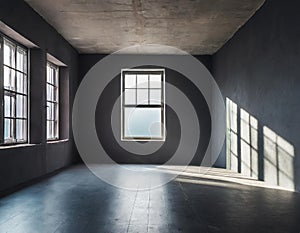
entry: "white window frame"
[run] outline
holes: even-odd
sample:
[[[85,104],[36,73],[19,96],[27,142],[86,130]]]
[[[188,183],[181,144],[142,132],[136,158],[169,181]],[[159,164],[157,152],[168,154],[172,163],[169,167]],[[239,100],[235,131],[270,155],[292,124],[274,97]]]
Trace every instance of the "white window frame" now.
[[[165,69],[122,69],[121,72],[121,141],[165,141],[165,127],[166,123],[165,102]],[[156,108],[160,108],[161,110],[161,137],[125,137],[125,128],[124,128],[126,125],[124,117],[124,111],[126,107],[131,107],[140,108],[147,107]],[[136,104],[132,105],[126,105],[125,102],[125,95],[124,93],[126,88],[124,82],[125,78],[125,74],[141,74],[148,75],[148,93],[152,88],[149,87],[149,75],[152,74],[160,74],[161,76],[161,103],[158,105],[153,105],[147,104],[145,105],[137,104],[137,98],[136,100]],[[150,104],[150,97],[148,94],[148,101]],[[136,93],[138,89],[139,89],[136,85]]]
[[[47,141],[59,140],[59,66],[56,65],[49,61],[47,61],[47,65],[46,80],[46,104],[47,108],[46,115],[46,135]],[[48,95],[48,92],[49,88],[54,88],[53,96]],[[51,77],[54,81],[50,81],[50,76],[49,77],[51,71],[53,71],[54,77]],[[51,125],[52,130],[54,130],[49,135],[49,131]],[[53,110],[54,112],[55,113],[51,114]]]
[[[0,135],[0,144],[5,145],[17,144],[21,144],[28,143],[29,135],[29,92],[30,94],[29,85],[29,53],[29,49],[3,34],[0,34],[0,50],[1,54],[0,59],[0,67],[1,65],[0,77],[1,81],[0,82],[1,109],[0,114],[1,123],[0,124],[2,129]],[[14,64],[5,64],[5,44],[8,44],[14,48]],[[25,60],[23,60],[23,71],[18,65],[19,63],[17,54],[19,50],[25,53]],[[9,78],[10,85],[5,87],[5,70],[13,75]],[[6,125],[9,120],[10,124],[9,137],[8,139],[5,134]],[[6,106],[9,106],[9,116],[6,110]],[[6,105],[6,101],[8,101],[8,97],[10,101],[8,105]],[[23,98],[22,105],[19,101]],[[13,85],[11,79],[13,76]],[[17,111],[19,108],[19,112]]]

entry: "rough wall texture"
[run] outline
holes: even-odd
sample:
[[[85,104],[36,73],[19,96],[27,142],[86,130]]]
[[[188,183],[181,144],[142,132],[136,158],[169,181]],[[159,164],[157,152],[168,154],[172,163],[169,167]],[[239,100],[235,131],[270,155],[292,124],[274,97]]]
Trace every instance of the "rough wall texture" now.
[[[299,135],[300,129],[300,94],[299,90],[300,84],[299,76],[300,72],[299,60],[300,52],[300,29],[297,25],[300,19],[298,11],[300,5],[299,1],[288,1],[272,0],[267,2],[257,13],[222,49],[213,56],[213,65],[214,75],[221,89],[224,99],[229,98],[238,107],[237,116],[237,159],[238,163],[234,169],[244,172],[248,169],[253,169],[254,163],[249,160],[247,152],[252,146],[246,145],[243,136],[247,127],[243,118],[251,116],[251,119],[256,119],[258,123],[258,137],[252,140],[258,140],[258,146],[254,149],[258,155],[258,165],[257,170],[259,178],[273,184],[284,186],[291,182],[296,190],[300,192],[300,157],[299,153],[300,147]],[[220,160],[225,167],[226,156],[224,148]]]
[[[113,79],[104,90],[100,97],[96,111],[96,126],[99,139],[107,153],[117,162],[122,163],[155,164],[161,164],[167,161],[175,152],[179,144],[181,132],[178,118],[175,112],[170,108],[166,107],[166,124],[167,136],[164,145],[156,152],[147,156],[135,155],[123,149],[122,148],[115,139],[111,127],[111,112],[115,102],[120,95],[120,75],[111,78]],[[195,156],[191,163],[195,165],[200,165],[209,141],[211,128],[210,116],[207,104],[203,96],[197,88],[189,80],[179,73],[170,69],[166,69],[166,82],[167,82],[175,86],[185,94],[190,100],[196,110],[201,130],[201,137],[199,141],[199,145]],[[80,78],[83,78],[87,71],[95,64],[102,59],[106,55],[79,55],[80,73]],[[211,68],[211,56],[198,56],[197,58],[209,69]],[[172,95],[171,90],[166,89],[166,99],[171,98]],[[118,142],[122,144],[134,144],[131,142]],[[101,74],[99,74],[99,78],[101,78]]]
[[[70,116],[69,111],[71,107],[77,86],[78,64],[78,54],[65,40],[30,7],[24,1],[18,0],[12,0],[10,1],[0,1],[0,20],[8,26],[23,36],[31,41],[40,48],[31,50],[31,55],[30,66],[31,70],[30,83],[31,94],[30,99],[31,106],[30,117],[30,129],[32,146],[19,147],[13,148],[0,148],[0,192],[8,189],[30,180],[41,176],[68,165],[76,159],[74,151],[70,122]],[[60,117],[61,130],[60,130],[61,139],[70,139],[67,141],[62,141],[55,143],[46,143],[46,133],[45,129],[46,121],[45,101],[46,81],[46,54],[49,53],[57,58],[68,66],[62,73],[60,81],[61,89],[64,91],[60,93],[61,110]]]
[[[294,26],[300,19],[298,12],[300,5],[299,1],[289,1],[289,5],[279,0],[269,0],[245,26],[218,52],[213,56],[212,69],[210,57],[199,57],[212,71],[221,89],[223,96],[237,105],[237,138],[236,165],[231,161],[231,168],[243,173],[256,173],[259,179],[282,186],[292,183],[295,190],[300,191],[300,158],[298,154],[300,147],[299,137],[300,127],[299,120],[300,116],[299,91],[300,81],[299,77],[300,69],[298,62],[300,50],[300,28]],[[40,47],[32,51],[31,65],[32,69],[31,98],[31,139],[33,146],[6,149],[0,148],[0,191],[2,191],[70,164],[77,159],[73,144],[70,122],[71,115],[69,113],[78,83],[78,71],[81,80],[87,70],[103,57],[102,55],[80,55],[79,63],[77,53],[63,38],[23,1],[13,0],[9,1],[0,1],[0,20]],[[49,144],[45,142],[45,111],[43,107],[45,99],[45,77],[46,53],[49,53],[68,65],[69,81],[63,80],[62,85],[67,87],[69,93],[64,92],[64,111],[61,118],[63,128],[62,135],[70,141]],[[202,108],[206,109],[205,104],[200,105],[201,93],[191,93],[194,105],[198,105],[199,114]],[[154,156],[151,161],[139,161],[130,155],[132,162],[148,162],[161,163],[165,158],[158,158]],[[218,161],[218,165],[226,166],[226,147],[223,151]],[[257,120],[256,134],[252,131],[253,125],[245,120],[245,115],[248,120],[253,119]],[[119,93],[119,86],[112,81],[111,93]],[[210,127],[208,114],[202,115],[203,122],[207,122],[207,133]],[[181,85],[180,75],[168,70],[176,77],[175,84]],[[120,153],[119,148],[111,147],[112,153]],[[184,83],[187,91],[193,89],[188,83]],[[251,156],[257,155],[257,165]],[[105,120],[106,115],[101,115],[98,119]],[[193,163],[199,163],[200,156]],[[254,139],[249,139],[249,133]],[[244,137],[248,133],[248,139]]]
[[[84,0],[61,0],[57,1],[49,0],[25,0],[29,4],[52,25],[81,53],[96,53],[109,54],[122,48],[139,44],[163,44],[176,47],[186,51],[192,54],[211,54],[218,50],[255,12],[259,7],[263,4],[264,0],[228,0],[224,1],[216,0],[178,0],[175,2],[172,0],[157,1],[153,0],[132,0],[114,1]],[[161,51],[154,51],[160,54]]]

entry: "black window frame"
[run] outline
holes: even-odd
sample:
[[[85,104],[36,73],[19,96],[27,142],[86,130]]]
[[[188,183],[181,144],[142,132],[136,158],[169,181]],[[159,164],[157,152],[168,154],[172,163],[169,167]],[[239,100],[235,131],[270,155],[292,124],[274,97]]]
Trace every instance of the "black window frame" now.
[[[47,70],[49,65],[50,69],[54,69],[55,71],[54,83],[49,83],[48,80],[48,73],[46,70],[46,105],[47,109],[46,114],[46,140],[49,141],[54,141],[59,140],[60,136],[59,118],[60,114],[59,97],[59,90],[60,86],[59,79],[59,71],[60,67],[57,65],[49,61],[47,61],[47,63],[46,68]],[[47,87],[49,86],[54,87],[56,97],[53,98],[55,99],[49,100],[47,98],[48,94],[47,93],[48,89]],[[55,129],[54,137],[48,138],[48,122],[52,122],[54,125],[54,131]],[[48,108],[50,108],[49,104],[53,104],[54,106],[55,113],[54,115],[54,119],[48,119]]]
[[[4,34],[0,32],[0,107],[0,129],[2,129],[0,133],[0,145],[3,146],[16,145],[21,144],[25,144],[29,142],[29,138],[30,132],[29,133],[30,109],[30,64],[30,49],[15,40]],[[25,76],[26,80],[26,93],[19,92],[18,90],[9,90],[4,87],[4,70],[5,66],[8,69],[13,70],[15,74],[15,87],[17,87],[17,72]],[[4,41],[5,41],[15,47],[14,55],[15,63],[14,67],[4,64]],[[14,111],[15,116],[5,116],[5,110],[4,112],[5,105],[4,100],[5,92],[12,96],[15,96]],[[17,105],[16,100],[18,96],[22,96],[26,98],[26,112],[25,117],[16,117],[17,111],[16,112]],[[17,69],[17,56],[18,48],[26,52],[26,72]],[[13,133],[13,139],[11,140],[5,141],[5,119],[9,119],[13,121],[14,128]],[[27,137],[23,140],[17,140],[17,128],[16,124],[17,120],[22,120],[26,121],[25,126],[26,133],[25,131],[22,136]]]

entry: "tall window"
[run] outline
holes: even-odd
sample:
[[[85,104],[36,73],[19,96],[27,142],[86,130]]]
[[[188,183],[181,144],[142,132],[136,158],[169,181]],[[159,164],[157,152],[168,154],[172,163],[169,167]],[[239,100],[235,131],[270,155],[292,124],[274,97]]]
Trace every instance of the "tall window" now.
[[[122,70],[121,85],[122,98],[121,103],[122,108],[121,112],[122,116],[122,126],[121,130],[122,134],[121,139],[126,140],[147,141],[154,140],[165,140],[165,115],[164,92],[164,69],[131,69],[129,70]]]
[[[46,84],[47,102],[47,140],[55,140],[59,138],[59,130],[58,126],[59,112],[59,95],[58,97],[59,83],[58,70],[59,70],[58,66],[55,65],[49,62],[47,64],[47,80]]]
[[[28,50],[15,42],[9,39],[1,37],[2,47],[1,52],[3,56],[1,63],[3,77],[1,77],[1,82],[2,89],[0,93],[3,94],[3,116],[0,116],[3,121],[3,129],[1,133],[1,142],[6,144],[21,143],[27,142],[28,138],[28,67],[28,60],[27,58]]]

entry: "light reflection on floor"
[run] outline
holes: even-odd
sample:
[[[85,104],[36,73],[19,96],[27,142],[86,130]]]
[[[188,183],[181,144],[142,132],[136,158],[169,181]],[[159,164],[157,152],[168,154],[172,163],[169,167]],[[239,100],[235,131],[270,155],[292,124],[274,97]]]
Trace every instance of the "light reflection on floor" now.
[[[293,189],[286,188],[275,185],[268,184],[262,181],[259,181],[254,178],[248,177],[230,170],[218,168],[214,168],[193,166],[188,166],[184,172],[179,172],[179,176],[176,180],[180,182],[184,182],[196,184],[201,184],[228,187],[233,186],[230,183],[240,184],[250,186],[266,188],[276,189],[280,190],[293,191]],[[181,166],[157,166],[157,169],[161,170],[166,173],[176,174],[182,169]],[[212,180],[207,182],[207,179]]]
[[[91,173],[83,164],[68,169],[10,195],[0,199],[0,232],[13,233],[104,233],[130,233],[139,232],[156,233],[160,232],[169,233],[238,233],[243,232],[268,233],[299,232],[299,211],[300,197],[298,193],[262,188],[253,186],[267,187],[259,182],[236,173],[224,169],[189,166],[182,172],[182,166],[128,165],[122,165],[130,170],[145,171],[147,175],[139,177],[128,177],[120,167],[115,165],[99,165],[99,169],[105,167],[110,176],[114,176],[116,180],[134,182],[140,187],[142,182],[151,184],[151,178],[160,176],[162,180],[174,174],[178,175],[176,179],[162,186],[151,189],[131,190],[116,188],[104,182]]]

